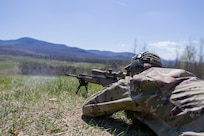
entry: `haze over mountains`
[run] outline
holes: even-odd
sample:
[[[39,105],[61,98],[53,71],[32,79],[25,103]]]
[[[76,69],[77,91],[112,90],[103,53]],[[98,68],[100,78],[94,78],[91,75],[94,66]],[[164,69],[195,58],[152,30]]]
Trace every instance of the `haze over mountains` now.
[[[99,58],[106,59],[120,59],[129,58],[134,55],[133,54],[128,52],[123,52],[119,53],[107,51],[91,50],[86,50],[74,47],[71,47],[67,45],[62,44],[58,44],[50,43],[46,41],[43,41],[31,38],[25,37],[23,38],[18,39],[14,40],[0,40],[0,54],[3,55],[9,55],[26,56],[30,56],[35,57],[44,56],[44,57],[48,56],[60,58],[65,58],[86,59],[84,58],[92,59],[90,58],[97,59],[95,58],[101,59]]]

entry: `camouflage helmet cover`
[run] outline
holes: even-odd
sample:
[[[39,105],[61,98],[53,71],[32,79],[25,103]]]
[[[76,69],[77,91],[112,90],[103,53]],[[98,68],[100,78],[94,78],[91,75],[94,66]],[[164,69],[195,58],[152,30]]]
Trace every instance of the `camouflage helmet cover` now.
[[[136,73],[137,74],[143,71],[144,71],[144,64],[150,64],[150,67],[162,67],[162,65],[161,60],[159,56],[153,53],[151,53],[147,51],[145,52],[144,52],[137,54],[136,55],[132,57],[132,61],[130,65],[129,63],[128,67],[127,65],[125,69],[130,72],[132,73]]]

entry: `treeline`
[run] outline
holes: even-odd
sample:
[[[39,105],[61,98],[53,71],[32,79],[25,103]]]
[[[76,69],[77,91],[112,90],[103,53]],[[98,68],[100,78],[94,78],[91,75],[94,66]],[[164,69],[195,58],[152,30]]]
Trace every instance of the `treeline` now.
[[[80,74],[83,73],[91,74],[92,69],[91,67],[87,67],[79,66],[78,67],[74,66],[53,65],[49,63],[34,62],[30,61],[25,61],[27,62],[21,62],[19,68],[20,73],[18,74],[31,75],[63,75],[66,73]],[[121,69],[121,65],[122,66],[129,62],[122,60],[118,59],[112,60],[109,59],[101,62],[101,60],[97,60],[101,63],[98,64],[102,64],[103,67],[100,68],[107,71],[110,67],[111,68],[116,71],[118,71]],[[91,64],[93,64],[93,62],[88,62]],[[67,63],[69,63],[68,60]]]
[[[20,65],[20,74],[31,75],[64,75],[65,73],[69,73],[78,74],[86,72],[87,74],[91,74],[91,68],[80,67],[68,66],[64,66],[58,65],[60,66],[54,66],[49,64],[36,62],[22,62]],[[168,61],[164,63],[164,67],[175,68],[181,68],[193,73],[194,74],[199,78],[204,79],[204,62],[199,61],[191,62],[186,61],[182,60],[177,60],[175,61]],[[123,69],[126,64],[130,63],[129,60],[124,60],[122,61],[105,61],[107,62],[103,63],[104,67],[101,69],[106,69],[111,68],[116,71],[119,71]]]
[[[20,64],[20,74],[29,75],[64,75],[66,73],[71,73],[75,74],[80,73],[84,73],[84,71],[85,71],[89,72],[90,70],[89,68],[79,67],[77,68],[73,66],[60,66],[62,65],[54,66],[49,64],[36,62],[24,62]]]
[[[198,77],[199,78],[204,79],[204,40],[201,38],[199,43],[197,44],[196,45],[191,42],[188,43],[185,48],[181,55],[177,52],[176,51],[176,56],[177,56],[175,61],[167,61],[169,62],[165,64],[165,67],[179,68],[184,69],[192,73]],[[197,50],[196,48],[197,46]]]

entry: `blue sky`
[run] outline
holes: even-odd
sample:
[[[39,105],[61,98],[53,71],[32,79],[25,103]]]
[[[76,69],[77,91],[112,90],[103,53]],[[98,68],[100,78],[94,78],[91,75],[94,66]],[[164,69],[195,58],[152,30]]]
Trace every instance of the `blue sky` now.
[[[0,39],[2,40],[17,39],[23,37],[29,37],[54,43],[67,44],[65,45],[87,49],[92,49],[105,50],[119,52],[133,52],[136,44],[137,46],[136,52],[142,51],[142,46],[146,45],[147,50],[157,53],[162,57],[166,59],[174,59],[176,50],[181,53],[188,40],[197,43],[202,38],[204,38],[204,0],[0,0],[0,16],[1,20],[0,27]]]

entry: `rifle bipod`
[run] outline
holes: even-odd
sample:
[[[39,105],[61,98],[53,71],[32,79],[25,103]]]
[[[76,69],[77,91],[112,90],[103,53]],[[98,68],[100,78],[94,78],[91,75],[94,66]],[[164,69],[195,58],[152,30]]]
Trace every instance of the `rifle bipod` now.
[[[76,93],[77,94],[81,87],[81,86],[85,86],[87,94],[88,92],[88,82],[82,79],[79,79],[79,85],[77,90]]]

